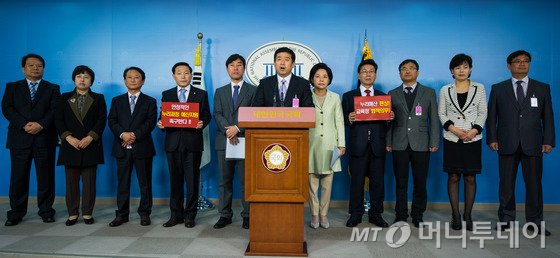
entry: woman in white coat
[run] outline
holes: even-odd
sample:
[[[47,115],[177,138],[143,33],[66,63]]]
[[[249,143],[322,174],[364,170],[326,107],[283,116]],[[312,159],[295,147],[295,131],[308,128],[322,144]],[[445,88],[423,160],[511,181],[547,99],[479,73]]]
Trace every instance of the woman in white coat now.
[[[462,229],[461,216],[459,210],[459,182],[462,174],[464,180],[465,200],[463,219],[466,223],[467,230],[472,230],[473,224],[471,214],[476,192],[476,175],[481,173],[481,149],[482,129],[485,124],[487,113],[486,95],[484,85],[469,80],[472,69],[472,58],[464,54],[458,54],[451,59],[449,68],[455,81],[441,88],[439,96],[439,117],[443,126],[444,146],[443,151],[444,155],[443,170],[448,173],[448,193],[452,210],[452,220],[451,227],[455,230]]]
[[[333,173],[341,171],[340,158],[331,167],[331,161],[333,154],[333,150],[338,151],[338,155],[341,156],[345,153],[345,141],[344,122],[341,103],[339,95],[326,89],[332,80],[332,71],[325,63],[318,63],[311,68],[309,79],[313,87],[312,96],[316,112],[316,127],[309,130],[309,204],[311,211],[312,218],[309,227],[316,228],[320,227],[329,228],[329,221],[327,216],[330,201]],[[321,198],[319,202],[318,198],[318,188],[321,184]]]

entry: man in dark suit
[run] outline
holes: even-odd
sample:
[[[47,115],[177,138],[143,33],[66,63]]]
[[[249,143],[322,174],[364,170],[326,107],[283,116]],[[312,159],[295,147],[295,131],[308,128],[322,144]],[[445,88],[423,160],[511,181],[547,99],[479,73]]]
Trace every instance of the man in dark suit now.
[[[28,54],[23,57],[21,63],[23,72],[26,78],[16,82],[7,83],[2,102],[2,111],[9,123],[6,147],[10,150],[11,164],[11,173],[9,194],[11,210],[7,212],[7,220],[4,226],[13,226],[18,224],[27,213],[30,171],[32,159],[35,163],[37,182],[37,195],[39,211],[39,215],[45,223],[54,222],[55,211],[52,207],[55,195],[55,175],[54,175],[56,144],[58,140],[54,123],[54,109],[60,95],[59,86],[42,79],[45,65],[44,59],[36,54]]]
[[[387,121],[356,121],[356,115],[354,111],[354,97],[386,95],[386,94],[372,87],[376,78],[377,65],[373,60],[369,59],[361,62],[358,66],[358,78],[360,82],[360,86],[356,89],[347,92],[343,94],[342,104],[345,122],[345,125],[349,127],[348,151],[350,156],[349,167],[351,178],[349,208],[350,217],[345,225],[348,227],[354,227],[361,223],[364,212],[364,189],[365,177],[369,177],[369,188],[371,207],[368,212],[369,218],[369,222],[381,227],[388,227],[387,222],[382,218],[384,195],[384,172],[386,149],[386,143]]]
[[[165,130],[166,134],[165,141],[165,149],[167,156],[170,175],[170,181],[171,191],[170,202],[171,216],[169,220],[162,225],[165,227],[171,227],[184,221],[186,227],[191,228],[195,226],[195,219],[197,212],[197,208],[200,171],[200,167],[203,149],[203,134],[202,130],[207,126],[211,119],[207,92],[191,85],[192,75],[192,69],[188,63],[180,62],[175,64],[172,68],[173,77],[177,86],[163,92],[162,95],[162,102],[180,102],[199,103],[199,121],[196,128],[179,128],[163,127],[161,120],[158,123],[158,127]],[[184,200],[184,180],[186,181],[187,189],[186,203],[185,207],[183,206]]]
[[[129,221],[130,183],[133,166],[135,166],[141,195],[140,203],[138,209],[142,226],[147,226],[151,224],[150,216],[152,205],[152,163],[155,150],[151,134],[157,122],[157,108],[155,99],[141,92],[145,79],[145,74],[143,70],[137,67],[129,67],[123,71],[124,82],[128,90],[125,94],[113,98],[108,118],[109,127],[115,136],[111,154],[117,158],[118,189],[116,217],[108,226],[115,227]]]
[[[282,47],[275,51],[274,58],[274,66],[277,74],[272,76],[267,77],[261,80],[257,89],[253,106],[258,107],[292,107],[295,99],[299,99],[299,107],[314,107],[309,82],[304,78],[294,75],[292,71],[295,65],[295,54],[290,48]]]
[[[251,106],[256,90],[255,86],[243,81],[243,77],[246,61],[240,54],[232,54],[226,61],[226,68],[231,82],[217,89],[214,96],[214,117],[216,121],[217,127],[215,147],[217,152],[221,174],[219,191],[220,201],[219,209],[220,217],[214,228],[218,229],[232,223],[233,212],[231,207],[233,194],[233,178],[236,166],[240,180],[243,211],[240,213],[243,219],[242,228],[249,229],[249,205],[244,199],[244,160],[227,160],[225,153],[227,142],[235,146],[239,141],[238,137],[244,137],[244,129],[237,126],[238,122],[238,113],[239,107]]]
[[[408,220],[408,192],[409,166],[412,166],[413,188],[413,197],[411,211],[412,223],[417,228],[423,220],[423,214],[426,210],[427,198],[426,182],[429,168],[430,152],[438,151],[440,136],[440,124],[435,91],[417,82],[419,67],[417,61],[410,59],[405,59],[399,66],[400,77],[403,83],[389,92],[392,102],[392,109],[395,114],[395,118],[390,124],[386,139],[387,151],[393,153],[393,166],[396,183],[396,202],[395,209],[396,217],[394,223]]]
[[[499,173],[500,177],[499,192],[500,205],[498,212],[499,221],[503,223],[502,230],[509,227],[511,222],[516,219],[515,184],[519,163],[522,163],[522,174],[525,182],[526,192],[526,205],[525,209],[526,221],[537,224],[536,229],[532,226],[528,227],[529,230],[537,230],[539,234],[544,233],[548,237],[551,233],[547,230],[540,227],[543,217],[542,176],[542,159],[543,153],[550,153],[555,145],[555,133],[553,109],[549,85],[535,80],[528,77],[531,59],[531,55],[523,49],[510,54],[507,59],[507,66],[513,77],[492,86],[488,107],[487,130],[487,143],[491,150],[499,152]]]

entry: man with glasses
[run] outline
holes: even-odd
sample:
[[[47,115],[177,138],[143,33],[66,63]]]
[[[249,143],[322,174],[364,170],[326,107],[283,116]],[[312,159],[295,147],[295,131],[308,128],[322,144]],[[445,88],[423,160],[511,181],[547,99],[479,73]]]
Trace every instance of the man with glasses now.
[[[402,84],[389,92],[392,100],[392,109],[395,114],[395,119],[390,124],[386,138],[387,152],[392,152],[393,158],[393,167],[396,184],[396,201],[395,210],[396,216],[394,223],[401,221],[407,221],[408,211],[407,193],[409,173],[409,166],[412,166],[413,188],[413,197],[410,215],[414,226],[418,228],[423,219],[423,214],[426,210],[427,200],[426,180],[429,168],[430,153],[437,151],[439,147],[440,131],[437,102],[435,91],[417,82],[419,65],[416,60],[406,59],[399,66],[399,72]]]
[[[369,59],[361,62],[358,66],[358,77],[360,84],[359,88],[346,92],[343,96],[342,103],[345,125],[349,127],[348,151],[350,156],[349,167],[351,178],[349,208],[350,217],[345,225],[348,227],[355,227],[362,222],[362,217],[365,211],[364,206],[364,191],[365,177],[369,177],[369,188],[371,207],[368,212],[369,222],[381,227],[388,227],[387,222],[382,218],[384,195],[384,170],[386,150],[386,145],[385,140],[387,128],[387,121],[356,121],[356,115],[354,109],[354,97],[387,95],[373,87],[378,66],[373,60]]]
[[[507,66],[513,77],[492,86],[488,107],[487,130],[487,143],[492,151],[497,151],[499,156],[499,199],[500,203],[498,214],[500,224],[497,229],[503,230],[510,227],[510,223],[516,220],[515,184],[519,163],[522,163],[522,174],[525,182],[526,198],[525,216],[527,222],[536,223],[537,229],[530,225],[529,229],[548,236],[552,233],[540,226],[543,219],[542,174],[542,161],[543,153],[550,153],[555,145],[555,133],[553,109],[549,85],[535,80],[528,77],[531,59],[531,55],[522,49],[510,54],[507,58]]]

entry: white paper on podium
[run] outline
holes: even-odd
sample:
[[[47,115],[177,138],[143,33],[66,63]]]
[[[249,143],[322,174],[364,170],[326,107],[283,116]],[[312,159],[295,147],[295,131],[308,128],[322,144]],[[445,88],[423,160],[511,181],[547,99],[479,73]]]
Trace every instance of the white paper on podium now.
[[[337,146],[334,146],[330,164],[331,170],[337,160],[339,159],[340,155],[339,150]]]
[[[234,145],[230,143],[229,139],[226,139],[226,159],[245,159],[245,138],[243,137],[238,137],[237,139],[239,140],[238,144]]]

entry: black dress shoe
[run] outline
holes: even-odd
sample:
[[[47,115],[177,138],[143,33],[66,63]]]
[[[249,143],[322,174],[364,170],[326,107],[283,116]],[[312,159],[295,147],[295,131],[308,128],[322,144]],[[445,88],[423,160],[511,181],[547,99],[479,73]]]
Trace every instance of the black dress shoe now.
[[[466,229],[469,231],[473,231],[473,223],[472,218],[470,214],[463,214],[463,221],[465,221],[466,225]]]
[[[184,221],[184,219],[180,218],[182,219],[176,218],[170,218],[168,221],[163,224],[163,227],[172,227],[180,223],[183,223]]]
[[[539,235],[543,234],[542,233],[542,229],[541,227],[537,225],[535,230],[535,226],[531,225],[530,224],[527,228],[527,230],[532,231],[533,231],[537,230]],[[551,234],[551,232],[545,229],[544,231],[544,235],[546,236],[550,236]]]
[[[151,220],[149,216],[143,216],[142,215],[140,224],[143,226],[147,226],[151,224]]]
[[[498,230],[500,231],[504,231],[510,228],[510,222],[507,222],[507,224],[498,224],[497,223],[496,228],[497,232]],[[506,223],[504,222],[497,222],[500,223]]]
[[[397,223],[398,222],[407,222],[407,219],[402,218],[398,218],[398,217],[394,219],[393,224]]]
[[[413,227],[420,228],[420,223],[424,222],[423,221],[422,219],[414,219],[413,217],[412,222],[412,224],[415,226]]]
[[[85,218],[83,219],[85,224],[92,225],[90,224],[94,224],[95,221],[93,217],[92,217],[88,219]]]
[[[461,216],[460,215],[454,216],[456,215],[452,215],[451,228],[454,230],[461,230],[462,228]]]
[[[189,228],[193,228],[195,226],[195,222],[194,219],[185,219],[185,227]]]
[[[360,216],[349,216],[351,217],[347,220],[346,227],[355,227],[362,222],[362,217]]]
[[[387,222],[379,215],[375,216],[373,216],[369,217],[369,223],[371,223],[379,227],[383,228],[387,228],[389,226]]]
[[[73,219],[67,219],[67,221],[65,223],[66,226],[72,226],[76,224],[78,220],[77,218]]]
[[[231,218],[221,217],[220,217],[216,224],[214,224],[213,228],[218,229],[224,228],[227,225],[232,223],[232,219]]]
[[[9,219],[5,222],[5,226],[14,226],[20,223],[23,220],[20,218],[16,219]]]
[[[114,220],[109,223],[109,226],[112,227],[117,227],[129,221],[129,219],[127,218],[120,217],[116,217]]]
[[[55,222],[54,218],[52,217],[43,217],[42,220],[44,223],[51,223]]]
[[[249,229],[249,225],[250,225],[249,221],[249,217],[244,217],[243,219],[242,228],[247,229]]]

